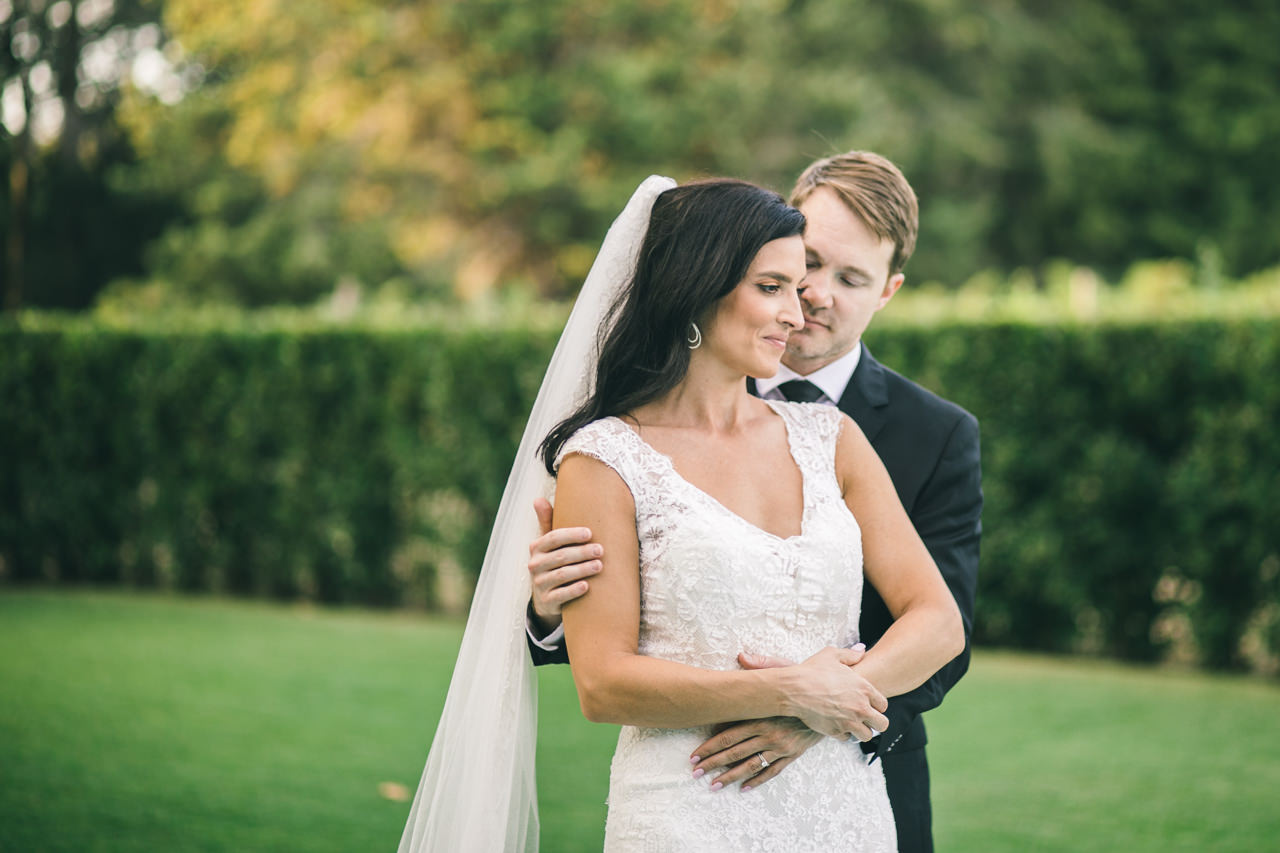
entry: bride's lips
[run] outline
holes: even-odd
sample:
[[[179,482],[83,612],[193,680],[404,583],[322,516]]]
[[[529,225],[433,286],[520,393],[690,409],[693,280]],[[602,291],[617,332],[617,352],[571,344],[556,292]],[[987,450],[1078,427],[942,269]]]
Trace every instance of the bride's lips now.
[[[775,335],[773,336],[765,336],[764,340],[777,348],[781,350],[785,350],[788,335]]]

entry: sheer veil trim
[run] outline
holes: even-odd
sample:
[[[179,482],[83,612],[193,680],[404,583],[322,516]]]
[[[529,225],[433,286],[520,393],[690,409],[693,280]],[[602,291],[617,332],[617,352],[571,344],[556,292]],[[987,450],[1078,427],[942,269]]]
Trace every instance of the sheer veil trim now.
[[[530,594],[527,544],[537,536],[537,523],[531,507],[533,499],[548,492],[549,479],[537,450],[546,433],[588,397],[594,380],[598,338],[613,303],[632,274],[656,196],[677,184],[669,178],[651,176],[641,184],[608,232],[558,342],[531,413],[497,513],[445,705],[399,847],[399,853],[455,853],[459,851],[537,851],[539,832],[534,761],[537,729],[536,682],[525,639],[525,610]]]

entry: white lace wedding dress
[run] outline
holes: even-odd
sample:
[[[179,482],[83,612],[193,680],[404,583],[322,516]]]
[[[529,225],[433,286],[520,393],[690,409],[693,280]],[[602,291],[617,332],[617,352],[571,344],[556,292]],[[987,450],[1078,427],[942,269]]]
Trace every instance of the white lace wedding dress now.
[[[801,660],[829,645],[848,646],[856,642],[863,579],[860,529],[842,499],[833,467],[841,414],[836,408],[814,404],[770,403],[786,424],[791,453],[803,476],[804,511],[801,534],[783,539],[754,526],[679,476],[670,461],[614,417],[588,424],[567,442],[559,457],[575,452],[599,459],[615,470],[629,487],[636,506],[642,591],[639,651],[643,654],[717,671],[736,669],[739,651]],[[623,726],[612,764],[605,846],[607,853],[719,851],[895,851],[895,830],[880,764],[868,765],[857,742],[823,739],[770,781],[743,794],[736,784],[713,793],[710,775],[694,780],[688,756],[710,733],[710,727],[676,730]]]

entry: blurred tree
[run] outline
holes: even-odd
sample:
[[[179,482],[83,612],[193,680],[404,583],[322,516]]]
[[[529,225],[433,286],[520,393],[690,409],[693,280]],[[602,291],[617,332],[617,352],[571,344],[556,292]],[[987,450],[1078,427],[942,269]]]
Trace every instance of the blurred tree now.
[[[0,162],[6,175],[0,221],[5,225],[3,303],[9,311],[24,305],[83,308],[112,276],[138,270],[141,246],[157,232],[157,222],[166,209],[165,200],[145,198],[110,185],[114,167],[132,161],[132,148],[112,121],[121,83],[131,75],[147,83],[163,84],[163,38],[157,22],[158,3],[145,0],[0,0],[0,153]]]
[[[330,201],[324,216],[340,218],[335,231],[364,228],[372,235],[382,233],[396,264],[424,282],[447,282],[463,296],[482,292],[516,276],[552,293],[584,275],[603,227],[636,182],[650,171],[724,171],[727,163],[750,166],[750,134],[728,133],[707,118],[709,104],[724,105],[732,114],[763,115],[768,92],[750,93],[753,82],[770,78],[766,62],[733,54],[746,34],[758,39],[764,32],[736,24],[722,33],[711,25],[727,16],[712,3],[605,4],[488,2],[422,4],[332,0],[305,8],[267,1],[241,11],[210,0],[170,0],[166,20],[173,33],[210,72],[200,95],[208,108],[175,111],[139,108],[130,120],[147,151],[163,157],[164,146],[148,144],[147,136],[183,132],[172,125],[219,113],[218,153],[229,167],[254,178],[277,205],[319,195]],[[332,273],[367,277],[341,266]],[[759,138],[775,136],[762,122]],[[272,214],[263,206],[253,219]]]
[[[1174,256],[1238,276],[1280,261],[1280,165],[1271,153],[1280,147],[1280,54],[1270,45],[1280,28],[1280,6],[1258,0],[1236,0],[1208,6],[1191,2],[1114,4],[1095,0],[1053,5],[1029,0],[906,0],[881,6],[863,4],[856,15],[836,0],[792,4],[796,25],[785,29],[796,48],[792,65],[802,71],[798,94],[811,103],[810,74],[829,75],[828,90],[839,90],[835,80],[868,80],[862,93],[834,100],[833,121],[821,129],[837,146],[879,149],[901,165],[920,195],[922,231],[910,275],[957,284],[984,267],[1037,269],[1052,258],[1069,258],[1116,275],[1135,260]]]
[[[1273,44],[1280,29],[1280,6],[1267,0],[1236,0],[1211,6],[1186,0],[1116,4],[1092,1],[1067,5],[1021,3],[1034,25],[1030,39],[1019,39],[1021,56],[1003,56],[998,66],[1017,88],[999,119],[1000,135],[1012,142],[1002,174],[1001,202],[989,237],[994,256],[1005,266],[1038,264],[1046,257],[1069,257],[1116,272],[1140,258],[1167,257],[1198,258],[1206,268],[1221,263],[1229,275],[1248,273],[1280,260],[1280,165],[1272,153],[1280,148],[1280,53]]]
[[[165,27],[182,46],[199,89],[174,107],[142,97],[131,99],[126,122],[148,159],[131,176],[133,184],[183,194],[186,216],[151,250],[150,275],[197,292],[217,292],[250,304],[313,299],[343,278],[372,285],[403,276],[421,292],[482,293],[502,283],[532,285],[544,294],[565,295],[585,273],[604,227],[635,184],[648,173],[740,175],[784,190],[809,159],[853,147],[876,149],[901,164],[921,197],[923,229],[911,276],[957,284],[983,268],[1037,267],[1058,256],[1116,271],[1137,259],[1170,255],[1198,259],[1207,279],[1244,273],[1280,261],[1280,182],[1272,152],[1280,142],[1280,54],[1270,49],[1266,34],[1280,30],[1280,7],[1257,0],[1234,0],[1212,7],[1176,0],[1177,15],[1155,2],[1050,4],[1026,0],[905,0],[892,4],[822,0],[546,0],[535,5],[513,0],[254,2],[167,0]]]

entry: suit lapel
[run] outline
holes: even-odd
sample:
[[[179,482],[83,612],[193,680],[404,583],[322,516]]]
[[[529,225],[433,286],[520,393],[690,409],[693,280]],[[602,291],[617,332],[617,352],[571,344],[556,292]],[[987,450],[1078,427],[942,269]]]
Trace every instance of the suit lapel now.
[[[865,345],[860,343],[862,351],[858,365],[838,404],[840,409],[851,416],[863,431],[869,441],[873,442],[886,420],[885,407],[889,403],[884,367],[873,358]]]
[[[838,408],[851,416],[863,431],[869,441],[873,441],[885,423],[886,417],[884,410],[889,400],[884,368],[871,354],[864,344],[859,343],[863,350],[858,364],[838,404]],[[746,381],[749,394],[759,396],[755,379],[749,376]]]

